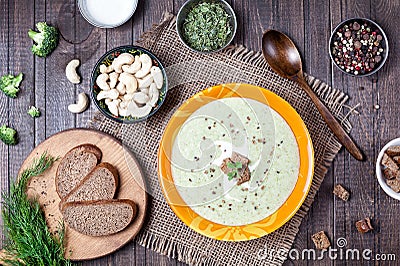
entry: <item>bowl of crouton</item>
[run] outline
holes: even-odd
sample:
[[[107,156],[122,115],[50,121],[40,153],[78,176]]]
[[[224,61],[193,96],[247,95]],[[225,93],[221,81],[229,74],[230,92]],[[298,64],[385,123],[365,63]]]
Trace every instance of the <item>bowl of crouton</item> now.
[[[400,138],[396,138],[385,145],[380,152],[377,159],[376,164],[376,175],[379,183],[381,187],[387,194],[393,198],[400,200]]]

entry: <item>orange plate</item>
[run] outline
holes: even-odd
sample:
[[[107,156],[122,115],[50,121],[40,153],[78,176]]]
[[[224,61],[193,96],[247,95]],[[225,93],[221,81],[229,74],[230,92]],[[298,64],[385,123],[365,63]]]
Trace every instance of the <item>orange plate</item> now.
[[[237,84],[235,83],[215,86],[198,93],[191,98],[178,109],[169,122],[163,136],[158,153],[158,173],[161,186],[165,197],[171,208],[180,219],[192,229],[201,234],[214,239],[229,241],[244,241],[258,238],[268,234],[276,230],[286,223],[297,211],[304,201],[309,191],[312,181],[314,165],[314,152],[310,136],[306,127],[302,119],[292,106],[283,99],[270,91],[259,87],[247,84]],[[185,204],[174,184],[171,169],[171,164],[169,160],[175,139],[181,127],[191,114],[204,105],[216,100],[231,97],[241,97],[256,100],[269,106],[282,116],[290,126],[296,138],[299,149],[300,159],[300,164],[298,180],[292,193],[283,205],[273,214],[255,223],[239,226],[230,226],[214,223],[200,216]]]

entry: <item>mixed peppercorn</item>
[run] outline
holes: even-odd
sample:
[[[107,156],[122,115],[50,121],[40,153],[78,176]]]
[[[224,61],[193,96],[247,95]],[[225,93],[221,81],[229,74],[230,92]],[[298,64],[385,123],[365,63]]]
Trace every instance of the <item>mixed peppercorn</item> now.
[[[382,32],[368,21],[360,20],[353,20],[346,23],[333,34],[331,46],[331,51],[333,59],[336,65],[344,71],[350,74],[357,75],[361,75],[368,74],[378,67],[384,60],[385,44]]]

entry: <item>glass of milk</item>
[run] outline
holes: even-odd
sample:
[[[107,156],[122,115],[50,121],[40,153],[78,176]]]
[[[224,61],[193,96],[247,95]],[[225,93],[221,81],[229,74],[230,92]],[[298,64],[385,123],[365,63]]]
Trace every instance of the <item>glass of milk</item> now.
[[[97,27],[104,28],[112,28],[117,27],[125,23],[131,18],[135,11],[137,6],[138,0],[78,0],[78,6],[80,11],[82,15],[88,22]]]

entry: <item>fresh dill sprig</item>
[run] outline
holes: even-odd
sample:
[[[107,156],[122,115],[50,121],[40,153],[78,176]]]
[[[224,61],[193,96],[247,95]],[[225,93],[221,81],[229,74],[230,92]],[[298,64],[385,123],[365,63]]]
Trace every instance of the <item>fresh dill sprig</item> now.
[[[5,248],[9,257],[4,259],[5,265],[28,265],[43,266],[47,265],[58,266],[68,266],[72,265],[70,261],[64,257],[64,237],[65,229],[61,223],[57,235],[52,235],[47,226],[45,217],[40,207],[39,202],[35,199],[28,199],[26,192],[28,183],[31,177],[40,175],[49,168],[57,159],[45,153],[37,160],[35,160],[31,167],[23,171],[18,181],[11,182],[9,194],[2,192],[3,201],[2,214],[4,225],[4,232],[8,240],[8,242]]]

